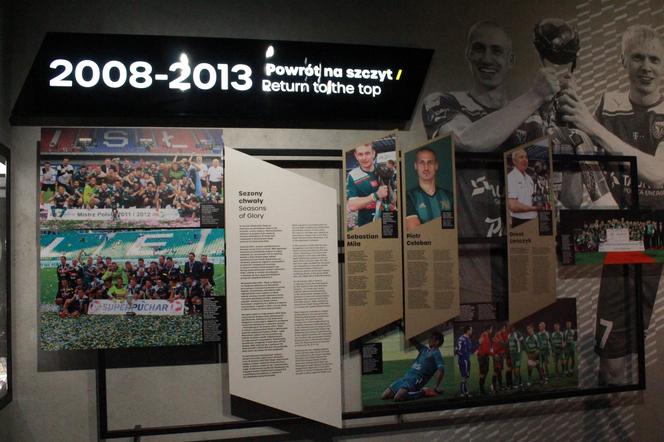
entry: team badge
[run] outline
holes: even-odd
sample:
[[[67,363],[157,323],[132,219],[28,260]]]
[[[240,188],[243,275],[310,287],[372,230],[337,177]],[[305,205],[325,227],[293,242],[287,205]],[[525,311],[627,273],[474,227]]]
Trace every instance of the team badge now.
[[[664,139],[664,120],[654,120],[652,126],[651,131],[652,135],[655,139],[658,142]]]
[[[450,210],[450,202],[446,200],[445,201],[441,201],[441,210]]]

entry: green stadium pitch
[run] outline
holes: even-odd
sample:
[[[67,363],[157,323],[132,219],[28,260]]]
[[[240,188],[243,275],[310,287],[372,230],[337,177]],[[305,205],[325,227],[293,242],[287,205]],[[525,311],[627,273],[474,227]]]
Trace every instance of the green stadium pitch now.
[[[140,347],[197,345],[202,343],[202,320],[200,316],[136,316],[130,317],[122,315],[83,315],[77,318],[61,318],[56,311],[42,311],[40,315],[40,341],[41,349],[47,351],[101,349]],[[55,268],[41,269],[40,286],[40,303],[44,306],[54,307],[57,288],[57,274]],[[215,292],[220,295],[225,295],[225,264],[215,264]]]
[[[202,344],[202,319],[197,316],[136,316],[130,317],[122,315],[105,316],[85,315],[75,318],[60,318],[56,312],[41,312],[40,341],[41,349],[47,351],[126,348],[135,347],[173,346]]]
[[[382,406],[391,406],[395,402],[391,400],[381,400],[380,398],[385,389],[393,382],[403,377],[413,363],[413,359],[383,361],[383,374],[362,375],[362,403],[364,409],[376,409]],[[578,388],[578,372],[575,367],[574,376],[556,375],[553,360],[549,364],[550,373],[548,384],[540,384],[537,372],[533,370],[533,380],[528,380],[527,369],[527,357],[524,351],[522,355],[521,367],[522,379],[524,383],[531,382],[531,386],[524,390],[504,390],[496,393],[500,396],[516,394],[521,391],[534,392],[545,392],[567,390]],[[459,393],[459,380],[461,379],[457,361],[454,357],[444,355],[445,376],[441,385],[445,392],[438,397],[425,397],[407,402],[410,403],[422,403],[435,401],[456,400],[463,400]],[[471,375],[468,382],[468,388],[470,395],[474,398],[481,397],[479,389],[479,372],[477,358],[474,354],[471,358]],[[492,362],[485,385],[487,391],[489,390],[493,373]],[[505,375],[507,371],[503,370],[503,386],[506,386]],[[433,377],[428,386],[432,388],[434,383]],[[490,399],[493,395],[488,395],[484,398]]]
[[[403,360],[383,361],[383,374],[362,375],[362,403],[364,408],[376,408],[380,406],[391,405],[395,402],[391,400],[381,400],[381,395],[390,384],[403,377],[413,363],[412,359]],[[454,392],[458,389],[458,385],[455,380],[455,376],[447,373],[449,369],[455,362],[453,357],[443,357],[446,373],[441,385],[444,390],[444,394],[431,398],[428,397],[408,402],[428,402],[449,399],[450,394]],[[427,385],[433,389],[434,378]]]
[[[596,264],[598,265],[603,264],[605,257],[605,253],[601,252],[578,252],[574,254],[575,264],[580,265],[592,265]]]

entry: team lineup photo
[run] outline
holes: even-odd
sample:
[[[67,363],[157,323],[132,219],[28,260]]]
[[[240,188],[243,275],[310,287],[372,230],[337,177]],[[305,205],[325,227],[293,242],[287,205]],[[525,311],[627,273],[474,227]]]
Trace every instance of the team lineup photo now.
[[[138,129],[44,129],[42,135],[40,169],[40,216],[42,228],[51,229],[163,227],[200,227],[200,208],[202,204],[224,204],[223,159],[221,133],[207,129],[203,135],[210,139],[203,144],[195,136],[197,130],[171,129],[158,130]],[[168,143],[156,144],[160,131]],[[173,132],[181,138],[174,139]]]
[[[201,331],[203,303],[206,298],[225,296],[225,238],[223,229],[179,229],[173,230],[89,231],[45,232],[41,235],[40,309],[41,319],[41,347],[46,350],[105,348],[162,345],[188,345],[201,343]]]

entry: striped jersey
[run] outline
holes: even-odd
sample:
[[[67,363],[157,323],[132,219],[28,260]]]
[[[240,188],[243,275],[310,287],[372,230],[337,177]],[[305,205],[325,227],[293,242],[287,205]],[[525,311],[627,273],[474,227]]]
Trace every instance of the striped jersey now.
[[[595,113],[597,121],[623,141],[633,147],[645,153],[654,157],[660,147],[664,150],[664,96],[652,106],[642,106],[632,103],[627,92],[607,92],[602,96]],[[639,206],[657,209],[664,209],[664,186],[657,186],[640,178],[639,183]],[[620,184],[612,180],[613,185]]]

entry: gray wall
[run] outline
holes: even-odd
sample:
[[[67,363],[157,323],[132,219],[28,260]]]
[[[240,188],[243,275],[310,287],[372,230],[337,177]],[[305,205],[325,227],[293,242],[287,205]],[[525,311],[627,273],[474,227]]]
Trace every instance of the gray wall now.
[[[37,151],[38,128],[8,128],[8,110],[14,101],[46,31],[65,31],[284,39],[427,47],[437,50],[423,94],[439,89],[461,89],[465,83],[465,64],[447,62],[461,59],[463,35],[448,26],[456,20],[472,21],[469,3],[485,17],[496,17],[516,24],[533,22],[554,2],[454,2],[342,1],[338,2],[282,1],[227,2],[213,1],[59,1],[40,2],[27,0],[0,7],[0,88],[0,122],[0,140],[11,146],[14,164],[11,181],[13,192],[13,240],[12,271],[14,371],[14,402],[0,413],[0,440],[35,441],[96,440],[96,413],[94,361],[90,354],[45,354],[38,351]],[[649,335],[648,392],[609,397],[611,407],[584,411],[591,404],[581,399],[498,408],[513,418],[474,424],[466,423],[440,429],[391,435],[388,439],[477,440],[491,436],[492,440],[555,438],[598,440],[634,439],[651,440],[656,439],[658,410],[664,409],[664,377],[657,369],[657,355],[664,354],[663,323],[654,320]],[[229,419],[229,405],[224,400],[226,366],[216,364],[185,366],[116,369],[108,372],[110,428],[196,423]],[[378,132],[314,130],[226,130],[226,144],[235,147],[310,148],[339,148],[374,137]],[[348,376],[345,388],[347,410],[358,408],[358,376]],[[417,111],[412,129],[400,139],[408,147],[425,141]],[[531,80],[527,72],[522,70],[513,76],[509,87],[518,90]],[[557,12],[567,17],[575,15],[575,2],[556,3]],[[649,4],[661,24],[662,1],[637,1]],[[212,434],[157,438],[153,440],[199,440]],[[346,359],[346,373],[358,373],[357,357]],[[223,436],[272,433],[270,429],[227,433]],[[516,38],[528,38],[530,29],[523,26]],[[524,51],[520,59],[533,61],[534,55]],[[508,12],[517,6],[522,11],[517,15]]]
[[[6,55],[8,43],[8,8],[3,1],[0,5],[0,94],[0,143],[8,144],[9,138],[9,124],[8,122],[10,105],[8,91],[9,75],[7,74],[8,60]]]

